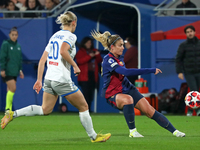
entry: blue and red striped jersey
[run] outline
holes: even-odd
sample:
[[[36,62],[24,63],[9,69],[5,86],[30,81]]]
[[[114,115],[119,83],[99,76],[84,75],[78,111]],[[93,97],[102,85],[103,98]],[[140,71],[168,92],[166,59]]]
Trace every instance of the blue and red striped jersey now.
[[[124,65],[123,56],[121,56],[118,58],[115,57],[112,53],[108,53],[104,58],[102,64],[102,70],[103,82],[104,82],[102,91],[101,96],[108,98],[118,93],[128,93],[129,89],[130,91],[131,86],[133,86],[125,76],[114,71],[116,68],[120,66],[125,67]]]
[[[115,57],[112,53],[108,53],[104,58],[102,64],[102,72],[103,80],[104,84],[103,85],[102,94],[101,95],[106,98],[108,98],[118,93],[128,93],[129,91],[134,85],[131,83],[129,81],[126,77],[127,76],[135,75],[139,75],[151,73],[155,73],[156,72],[156,68],[147,68],[137,69],[131,68],[127,69],[124,64],[125,64],[123,60],[123,56],[121,56],[118,58]]]

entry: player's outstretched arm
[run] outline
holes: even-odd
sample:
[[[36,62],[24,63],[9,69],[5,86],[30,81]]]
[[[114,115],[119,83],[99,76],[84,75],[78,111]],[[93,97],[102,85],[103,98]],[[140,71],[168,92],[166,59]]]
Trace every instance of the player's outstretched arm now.
[[[122,74],[126,76],[140,75],[144,74],[155,73],[159,70],[155,70],[158,68],[143,68],[139,69],[131,68],[128,69],[124,67],[120,66],[116,67],[114,71],[120,74]]]
[[[162,72],[160,69],[156,68],[156,72],[154,73],[155,75],[159,73],[163,73]]]

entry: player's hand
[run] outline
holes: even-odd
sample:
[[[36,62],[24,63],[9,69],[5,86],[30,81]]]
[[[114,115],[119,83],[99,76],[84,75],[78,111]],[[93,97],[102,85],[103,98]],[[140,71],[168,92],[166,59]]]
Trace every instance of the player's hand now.
[[[24,77],[24,75],[21,69],[20,72],[20,78],[23,79]]]
[[[184,80],[184,76],[183,73],[179,73],[178,76],[179,79]]]
[[[6,76],[6,75],[5,71],[1,71],[1,76],[5,78]]]
[[[37,80],[34,85],[33,88],[38,95],[40,90],[41,90],[42,86],[42,82]]]
[[[77,67],[73,67],[75,76],[78,76],[80,73],[81,72],[78,66]]]
[[[156,72],[153,74],[157,75],[158,73],[162,73],[162,71],[160,69],[156,68]]]

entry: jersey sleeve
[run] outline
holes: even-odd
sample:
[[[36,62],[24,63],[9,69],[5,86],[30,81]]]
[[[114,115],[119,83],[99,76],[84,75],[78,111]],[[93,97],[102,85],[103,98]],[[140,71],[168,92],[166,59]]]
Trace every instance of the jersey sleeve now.
[[[0,66],[1,70],[5,70],[6,69],[6,65],[8,53],[8,47],[7,49],[8,45],[7,47],[8,44],[5,42],[3,42],[0,50]]]
[[[138,69],[130,68],[128,69],[124,67],[120,66],[119,67],[115,69],[115,73],[116,72],[120,74],[122,74],[126,76],[143,75],[142,74],[156,73],[154,72],[156,72],[156,68],[146,68]]]
[[[113,72],[118,66],[119,68],[119,65],[117,61],[111,57],[109,58],[104,60],[105,65],[106,69],[110,72]]]
[[[50,43],[51,39],[50,39],[46,47],[45,46],[45,51],[47,51],[49,53],[51,51],[51,47],[52,45]]]
[[[70,48],[72,48],[73,44],[74,46],[77,39],[76,35],[74,34],[69,34],[69,36],[68,34],[64,40],[64,42],[68,43],[70,46]]]

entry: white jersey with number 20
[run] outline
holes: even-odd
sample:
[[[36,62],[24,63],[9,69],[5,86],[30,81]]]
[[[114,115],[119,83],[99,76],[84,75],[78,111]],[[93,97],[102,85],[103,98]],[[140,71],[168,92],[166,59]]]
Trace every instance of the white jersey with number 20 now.
[[[77,39],[76,35],[67,30],[61,30],[57,32],[50,38],[50,39],[48,44],[45,49],[49,54],[48,53],[47,64],[47,71],[45,77],[45,79],[56,81],[63,83],[70,83],[72,82],[71,77],[71,66],[68,62],[64,60],[60,54],[60,50],[61,46],[63,43],[64,42],[68,43],[70,46],[70,50],[68,50],[69,54],[73,59],[76,53],[75,43]]]

